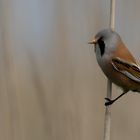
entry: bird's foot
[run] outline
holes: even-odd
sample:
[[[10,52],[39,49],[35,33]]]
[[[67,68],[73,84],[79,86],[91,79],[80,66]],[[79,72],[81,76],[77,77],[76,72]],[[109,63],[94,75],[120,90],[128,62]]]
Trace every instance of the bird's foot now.
[[[108,99],[110,98],[105,98],[106,102],[105,101],[105,106],[108,106],[113,104],[114,100]]]

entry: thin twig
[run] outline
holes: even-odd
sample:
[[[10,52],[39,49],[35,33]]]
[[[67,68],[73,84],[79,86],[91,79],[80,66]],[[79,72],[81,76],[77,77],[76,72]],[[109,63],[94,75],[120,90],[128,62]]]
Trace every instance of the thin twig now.
[[[110,0],[110,27],[113,31],[115,27],[115,0]]]
[[[110,136],[111,122],[111,106],[107,106],[105,112],[104,128],[104,139],[102,140],[110,140]],[[112,84],[110,80],[108,80],[107,85],[107,98],[111,99],[112,93]]]
[[[111,130],[111,106],[107,106],[105,112],[104,128],[104,135],[103,140],[110,140],[110,136],[111,132],[110,134]],[[114,30],[115,24],[115,0],[110,0],[110,27],[113,31]],[[107,98],[111,99],[112,95],[112,83],[108,78],[107,87]]]

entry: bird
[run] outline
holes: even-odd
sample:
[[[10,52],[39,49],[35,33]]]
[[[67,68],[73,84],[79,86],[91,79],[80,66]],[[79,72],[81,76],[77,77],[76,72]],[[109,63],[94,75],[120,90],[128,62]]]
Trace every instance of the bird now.
[[[125,45],[119,34],[115,31],[109,28],[110,29],[104,29],[98,32],[95,36],[93,40],[88,43],[90,44],[94,44],[94,48],[96,56],[97,61],[101,69],[108,79],[113,83],[122,89],[123,92],[119,96],[114,99],[105,98],[106,102],[105,101],[105,106],[107,106],[111,105],[121,97],[130,91],[135,92],[140,92],[140,67],[133,55],[131,53]]]

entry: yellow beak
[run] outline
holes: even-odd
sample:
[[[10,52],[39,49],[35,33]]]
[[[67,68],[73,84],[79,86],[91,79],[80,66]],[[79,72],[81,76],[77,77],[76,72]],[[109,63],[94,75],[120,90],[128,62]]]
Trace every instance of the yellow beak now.
[[[97,43],[97,39],[95,38],[91,41],[87,43],[90,44],[96,44]]]

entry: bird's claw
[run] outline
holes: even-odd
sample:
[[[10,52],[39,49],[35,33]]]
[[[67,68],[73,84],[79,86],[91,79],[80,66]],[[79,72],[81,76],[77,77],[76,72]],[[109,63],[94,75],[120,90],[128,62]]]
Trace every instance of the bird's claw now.
[[[106,102],[105,101],[105,106],[108,106],[110,105],[115,101],[108,98],[105,98]]]

